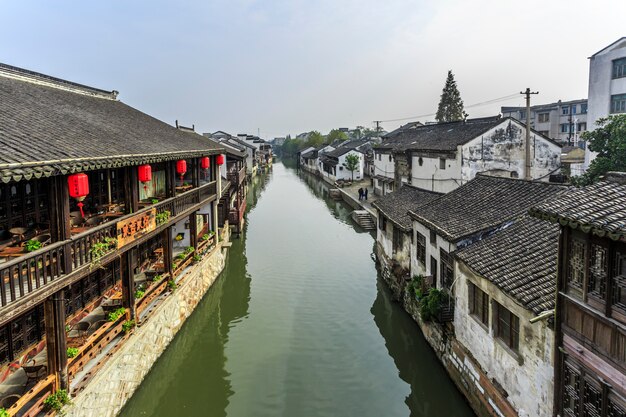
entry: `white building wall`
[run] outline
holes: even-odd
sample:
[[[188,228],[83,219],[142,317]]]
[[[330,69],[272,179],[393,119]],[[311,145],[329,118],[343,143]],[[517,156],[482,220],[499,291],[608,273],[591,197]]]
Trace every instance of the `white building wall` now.
[[[435,241],[431,244],[430,237],[430,229],[413,219],[413,242],[410,246],[410,260],[411,276],[419,275],[428,276],[432,276],[434,271],[431,271],[431,257],[436,260],[438,270],[436,271],[437,279],[437,286],[439,289],[441,276],[440,272],[441,268],[440,255],[440,250],[442,247],[444,251],[450,253],[456,249],[456,244],[449,242],[439,235],[437,233]],[[417,233],[420,233],[425,236],[426,246],[426,254],[425,265],[418,261],[416,257],[416,249],[415,242],[417,242]]]
[[[599,119],[610,115],[611,96],[618,94],[626,94],[626,78],[622,78],[612,79],[612,60],[626,57],[626,39],[609,50],[598,54],[590,58],[589,82],[588,97],[588,130],[593,130],[597,127],[595,122]],[[588,169],[589,163],[598,155],[594,152],[591,152],[587,149],[585,157],[585,169]]]
[[[553,363],[554,333],[547,325],[546,320],[532,324],[528,321],[534,316],[532,312],[521,306],[486,279],[474,274],[462,263],[456,261],[455,274],[457,281],[455,287],[456,303],[454,325],[457,340],[467,348],[486,373],[497,381],[509,395],[508,400],[521,417],[552,417],[554,365]],[[517,354],[510,350],[493,335],[492,311],[490,306],[489,325],[485,326],[476,318],[469,314],[468,297],[468,281],[474,283],[493,299],[517,316],[520,324],[519,347]]]
[[[445,193],[452,191],[462,185],[461,163],[458,151],[454,158],[448,155],[433,155],[414,153],[412,154],[411,173],[411,185],[428,190]],[[442,158],[445,166],[445,170],[441,168]]]
[[[390,152],[385,153],[374,150],[374,175],[379,175],[387,178],[394,179],[395,177],[395,167],[393,157]]]
[[[339,162],[336,168],[336,180],[351,180],[354,176],[354,180],[359,180],[363,178],[364,160],[364,155],[357,151],[352,150],[345,154],[340,156],[338,159]],[[346,157],[349,155],[355,155],[359,157],[359,167],[353,173],[346,168]]]
[[[492,171],[524,179],[525,173],[525,127],[519,123],[506,120],[504,122],[482,135],[463,145],[462,150],[462,178],[464,183],[474,178],[477,173],[482,172]],[[536,179],[543,179],[547,181],[551,173],[555,173],[560,167],[561,147],[555,143],[531,132],[531,156],[533,160],[531,164],[531,178]]]

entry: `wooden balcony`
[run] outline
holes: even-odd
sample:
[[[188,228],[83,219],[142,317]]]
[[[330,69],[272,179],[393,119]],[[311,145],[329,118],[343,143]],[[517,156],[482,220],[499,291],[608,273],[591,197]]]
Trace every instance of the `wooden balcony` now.
[[[236,188],[240,184],[244,182],[246,177],[246,168],[243,166],[240,170],[232,172],[228,172],[227,177],[227,178]]]
[[[34,304],[42,302],[48,296],[81,278],[89,272],[92,262],[103,264],[119,254],[154,236],[168,226],[176,222],[216,197],[217,188],[215,181],[162,201],[133,213],[120,217],[113,221],[91,228],[64,241],[56,242],[0,265],[0,278],[2,282],[0,286],[0,322],[16,317]],[[114,240],[117,236],[117,222],[127,220],[142,213],[146,213],[155,208],[157,215],[169,211],[169,218],[161,223],[157,222],[157,228],[145,236],[130,244],[118,249]],[[102,242],[111,242],[110,247],[102,254]],[[93,250],[98,247],[100,251]]]
[[[228,220],[231,225],[235,225],[240,224],[243,218],[245,212],[246,206],[246,201],[242,199],[242,202],[239,208],[234,208],[230,210],[228,216]]]

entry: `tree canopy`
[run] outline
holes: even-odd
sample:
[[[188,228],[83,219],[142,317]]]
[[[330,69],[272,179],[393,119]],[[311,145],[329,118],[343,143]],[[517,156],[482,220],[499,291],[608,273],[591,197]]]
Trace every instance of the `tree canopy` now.
[[[358,155],[354,154],[348,154],[345,159],[345,167],[350,171],[351,171],[352,176],[352,180],[354,180],[354,171],[358,169],[359,167],[360,158]]]
[[[326,139],[327,143],[331,143],[336,140],[339,140],[344,141],[348,139],[348,137],[346,133],[338,129],[334,129],[330,131],[326,137]]]
[[[591,162],[589,168],[583,175],[572,178],[572,183],[579,186],[593,183],[599,180],[601,176],[610,171],[617,171],[626,172],[626,114],[622,114],[602,118],[596,121],[597,129],[583,133],[582,138],[587,141],[587,145],[591,151],[598,153],[597,157]]]
[[[464,111],[463,102],[452,72],[450,69],[442,93],[436,115],[437,122],[448,122],[462,120],[465,118],[466,114]]]

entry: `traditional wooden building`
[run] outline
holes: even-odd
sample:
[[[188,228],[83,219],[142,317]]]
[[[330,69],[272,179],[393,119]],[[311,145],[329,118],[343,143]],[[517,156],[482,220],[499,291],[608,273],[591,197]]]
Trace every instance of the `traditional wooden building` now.
[[[533,208],[532,213],[537,216],[561,224],[561,229],[557,301],[556,312],[556,345],[558,349],[555,370],[555,411],[562,416],[626,417],[626,173],[609,173],[603,182],[578,189],[552,201],[547,201]]]
[[[11,415],[36,415],[46,395],[58,389],[79,390],[98,369],[98,359],[124,340],[124,332],[147,317],[156,303],[177,285],[187,267],[213,248],[218,239],[217,202],[220,186],[219,169],[221,149],[218,144],[192,132],[179,130],[120,102],[115,91],[105,91],[0,63],[0,258],[0,408],[7,408]]]
[[[221,166],[220,173],[222,177],[222,192],[218,207],[218,223],[219,227],[230,226],[236,234],[240,234],[243,229],[244,217],[246,206],[246,199],[248,187],[248,177],[246,174],[246,152],[222,143],[225,149],[224,157],[227,162]]]

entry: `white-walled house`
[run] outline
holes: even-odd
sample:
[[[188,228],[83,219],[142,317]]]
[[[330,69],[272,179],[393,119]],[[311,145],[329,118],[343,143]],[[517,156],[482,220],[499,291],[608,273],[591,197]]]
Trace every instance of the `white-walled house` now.
[[[318,173],[318,159],[319,161],[318,153],[319,151],[314,148],[300,154],[300,168],[301,168],[311,173],[316,174]]]
[[[341,147],[332,151],[324,153],[320,158],[323,170],[322,173],[323,177],[332,182],[337,181],[361,180],[363,178],[364,170],[364,154],[356,149],[351,149],[348,147]],[[359,159],[359,163],[357,169],[353,171],[347,170],[346,158],[350,155],[356,155]]]
[[[382,268],[391,271],[389,283],[398,297],[404,286],[404,280],[410,278],[410,268],[412,229],[412,222],[408,212],[417,209],[421,206],[441,196],[442,194],[416,188],[405,184],[398,190],[382,197],[373,202],[372,206],[377,210],[377,228],[375,253]]]
[[[588,97],[588,130],[597,129],[596,120],[615,114],[626,113],[626,37],[622,37],[590,57]],[[584,167],[585,171],[597,154],[587,149]]]
[[[395,161],[391,149],[379,147],[374,149],[374,175],[373,173],[374,193],[377,195],[384,196],[394,191],[395,169]]]
[[[465,355],[466,367],[468,361],[474,371],[467,374],[470,380],[481,392],[492,392],[498,388],[506,393],[506,405],[489,404],[496,409],[495,415],[516,415],[520,417],[553,417],[555,334],[547,319],[530,322],[545,312],[554,310],[556,298],[556,279],[559,227],[526,215],[508,227],[476,243],[456,252],[456,304],[454,323],[456,341],[472,355]],[[510,407],[516,414],[504,413],[504,406]]]
[[[566,187],[543,182],[490,176],[484,174],[480,174],[466,184],[415,210],[409,212],[413,222],[413,242],[411,252],[411,275],[432,276],[438,288],[451,290],[455,280],[452,253],[475,242],[505,226],[526,212],[534,205],[558,194]]]
[[[493,117],[446,123],[433,124],[406,129],[387,136],[383,142],[375,151],[376,174],[388,179],[393,177],[396,188],[404,182],[421,188],[439,192],[449,192],[468,182],[481,172],[487,172],[493,175],[512,178],[523,178],[525,174],[525,126],[514,118],[503,118]],[[531,179],[548,180],[550,175],[558,172],[560,168],[561,145],[535,131],[531,131]]]

